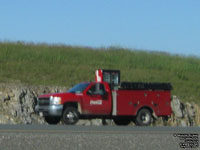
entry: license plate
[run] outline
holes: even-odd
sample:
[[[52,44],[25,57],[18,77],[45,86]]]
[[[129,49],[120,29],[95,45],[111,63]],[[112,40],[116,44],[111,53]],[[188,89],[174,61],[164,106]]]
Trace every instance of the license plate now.
[[[43,117],[43,112],[39,112],[39,116],[42,117]]]

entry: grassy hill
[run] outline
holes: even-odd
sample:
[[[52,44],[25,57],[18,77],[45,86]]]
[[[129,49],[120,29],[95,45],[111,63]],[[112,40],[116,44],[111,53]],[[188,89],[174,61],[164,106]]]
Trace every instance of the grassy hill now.
[[[178,96],[185,101],[195,101],[200,103],[200,58],[184,57],[160,53],[140,51],[132,51],[127,49],[117,48],[102,48],[96,49],[81,47],[75,47],[59,45],[32,44],[16,43],[0,43],[0,82],[9,83],[19,83],[35,85],[52,85],[67,86],[69,87],[74,84],[84,81],[93,81],[95,74],[94,75],[95,70],[100,68],[107,69],[117,69],[121,70],[121,81],[146,82],[171,82],[174,88],[172,93]]]

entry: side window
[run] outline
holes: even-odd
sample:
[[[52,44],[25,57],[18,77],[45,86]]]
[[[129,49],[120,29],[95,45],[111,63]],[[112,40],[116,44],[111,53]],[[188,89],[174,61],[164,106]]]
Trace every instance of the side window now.
[[[95,90],[95,85],[94,85],[87,91],[91,94],[94,94]]]
[[[99,93],[100,95],[104,95],[105,93],[105,88],[103,84],[100,84],[99,89]]]
[[[103,84],[100,84],[98,83],[94,85],[87,91],[91,91],[89,93],[93,94],[94,95],[104,95],[105,91],[105,88]]]

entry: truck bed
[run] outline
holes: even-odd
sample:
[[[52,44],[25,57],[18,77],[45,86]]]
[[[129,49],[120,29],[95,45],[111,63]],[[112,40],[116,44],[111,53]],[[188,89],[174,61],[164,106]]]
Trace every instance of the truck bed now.
[[[117,99],[116,97],[117,103],[117,115],[128,115],[133,114],[131,115],[136,115],[138,111],[142,108],[146,107],[150,109],[155,112],[156,115],[159,116],[171,115],[172,111],[171,112],[171,107],[169,107],[171,99],[169,90],[163,91],[165,90],[154,90],[156,91],[148,90],[121,90],[123,89],[115,91],[117,92]]]

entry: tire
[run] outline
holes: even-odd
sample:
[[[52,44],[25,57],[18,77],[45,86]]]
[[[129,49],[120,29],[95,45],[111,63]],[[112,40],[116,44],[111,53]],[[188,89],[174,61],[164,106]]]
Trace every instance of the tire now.
[[[73,125],[77,123],[79,119],[80,114],[79,113],[76,108],[72,107],[66,107],[63,113],[62,118],[63,123],[67,125]]]
[[[60,122],[61,118],[59,117],[45,116],[45,121],[49,124],[58,124]]]
[[[113,119],[116,125],[124,126],[129,124],[131,121],[129,118],[125,117],[117,117]]]
[[[137,125],[142,126],[146,126],[150,125],[152,120],[152,116],[151,112],[147,109],[144,108],[140,110],[137,115],[135,119],[136,126]]]

